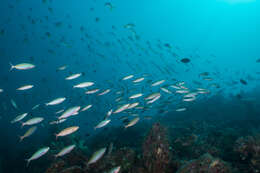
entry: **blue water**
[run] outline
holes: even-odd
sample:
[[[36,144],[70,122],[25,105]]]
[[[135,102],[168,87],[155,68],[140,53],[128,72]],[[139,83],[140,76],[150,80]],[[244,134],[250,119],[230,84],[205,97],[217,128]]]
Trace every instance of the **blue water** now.
[[[97,149],[108,145],[112,141],[118,148],[128,145],[134,147],[139,151],[138,147],[154,122],[158,121],[170,128],[177,121],[182,120],[191,121],[195,120],[204,121],[208,120],[217,122],[226,121],[234,125],[238,121],[247,121],[258,122],[259,108],[259,81],[260,53],[259,49],[260,1],[232,0],[161,0],[123,1],[117,0],[109,1],[97,0],[85,1],[81,0],[75,1],[66,0],[60,1],[45,0],[41,1],[23,0],[8,1],[2,0],[0,8],[0,54],[1,58],[0,71],[0,89],[4,90],[0,95],[1,102],[0,127],[0,172],[7,173],[18,172],[36,172],[38,166],[43,173],[52,161],[51,157],[55,152],[49,153],[37,162],[32,161],[31,167],[26,167],[25,159],[29,158],[33,153],[43,146],[48,146],[56,142],[54,134],[68,126],[77,125],[81,127],[76,136],[82,140],[89,147],[88,156]],[[136,100],[146,108],[146,102],[143,98],[155,92],[161,92],[161,98],[146,109],[111,116],[111,121],[106,128],[94,130],[95,125],[102,121],[110,109],[115,110],[120,105],[128,103],[128,97],[137,93],[143,93],[143,97]],[[28,127],[21,128],[21,123],[11,124],[10,121],[23,112],[30,112],[27,118],[38,116],[44,117],[44,122],[38,125],[37,132],[20,143],[18,137],[25,133]],[[185,86],[193,91],[199,88],[204,88],[211,93],[199,95],[194,102],[183,102],[181,94],[176,94],[174,89],[168,86],[185,81]],[[75,106],[83,107],[90,104],[94,105],[91,109],[87,110],[59,125],[50,125],[49,122],[57,119],[55,112]],[[90,89],[100,89],[99,93],[107,89],[112,89],[107,95],[100,96],[96,94],[86,95],[84,89],[74,89],[73,85],[90,80],[96,84]],[[126,116],[131,119],[131,114],[138,114],[141,120],[130,129],[124,130],[121,117]],[[25,62],[35,64],[35,69],[25,70],[10,70],[10,63],[17,64]],[[67,97],[66,101],[59,105],[46,107],[44,104],[58,97]],[[160,80],[167,80],[162,86],[170,90],[171,94],[163,92],[159,86],[151,88],[151,84]],[[35,87],[27,91],[16,91],[18,87],[31,83]],[[69,81],[64,79],[73,73],[82,73],[82,77]],[[210,82],[199,75],[204,72],[209,72]],[[144,76],[145,80],[136,85],[131,81]],[[249,123],[244,129],[254,128],[257,134],[260,129]],[[187,107],[187,112],[175,112],[176,108]],[[122,78],[131,74],[135,76],[130,80],[122,81]],[[122,96],[123,103],[119,103],[114,100]],[[11,100],[16,102],[18,109],[12,107]],[[191,62],[185,63],[180,61],[184,58],[188,58]],[[64,70],[57,70],[64,65],[68,67]],[[107,1],[111,3],[113,8],[106,6]],[[40,104],[39,108],[32,110],[33,106]],[[243,132],[246,136],[252,133]],[[42,168],[39,163],[45,163]],[[134,26],[127,29],[129,24]],[[152,119],[146,120],[147,115]]]

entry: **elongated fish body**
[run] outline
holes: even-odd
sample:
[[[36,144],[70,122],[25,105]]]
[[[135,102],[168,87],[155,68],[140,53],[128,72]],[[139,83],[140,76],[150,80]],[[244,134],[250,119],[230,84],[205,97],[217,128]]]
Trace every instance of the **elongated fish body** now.
[[[81,76],[83,74],[80,73],[76,73],[78,74],[72,74],[72,75],[65,78],[65,80],[72,80],[77,78]]]
[[[113,109],[112,109],[108,111],[106,115],[106,120],[109,116],[110,118],[110,116],[113,112]]]
[[[139,103],[137,102],[130,104],[127,109],[132,109],[139,105]]]
[[[178,90],[181,89],[180,87],[175,85],[171,85],[170,87]]]
[[[23,119],[28,115],[28,113],[24,113],[18,116],[14,119],[10,122],[12,123],[15,123],[22,120]]]
[[[35,65],[28,63],[23,63],[15,65],[13,65],[10,63],[11,66],[10,71],[14,70],[12,69],[23,70],[28,70],[36,67],[35,66]]]
[[[125,76],[122,80],[126,80],[130,79],[134,77],[134,75],[127,75],[129,76]]]
[[[51,125],[56,124],[60,124],[66,121],[68,119],[60,119],[62,120],[53,121],[49,123]]]
[[[54,156],[56,157],[61,157],[71,152],[76,146],[77,145],[72,145],[68,146],[62,149],[59,153]]]
[[[100,96],[104,95],[110,92],[112,90],[108,89],[104,91],[103,92],[98,94]]]
[[[68,67],[65,65],[60,67],[57,69],[61,71],[66,69]]]
[[[133,83],[138,83],[144,80],[143,76],[142,78],[139,78],[133,81]]]
[[[25,121],[27,122],[22,123],[22,127],[26,125],[34,125],[39,123],[43,121],[45,119],[42,117],[36,117],[34,118],[33,118],[29,120]]]
[[[77,131],[79,128],[78,126],[74,126],[66,128],[57,134],[56,135],[56,139],[61,136],[66,136],[71,134]]]
[[[160,93],[154,93],[145,98],[145,100],[151,100],[160,95]]]
[[[18,109],[18,107],[16,103],[13,99],[11,99],[11,103],[14,108],[17,109]]]
[[[55,113],[55,114],[59,114],[65,111],[63,110],[65,109],[62,109],[56,112]]]
[[[87,164],[89,165],[94,163],[98,161],[104,154],[106,152],[106,148],[102,148],[98,150],[99,151],[94,152],[89,161]]]
[[[121,168],[122,167],[118,166],[113,168],[107,173],[119,173],[119,172]]]
[[[137,117],[135,118],[128,123],[125,127],[126,128],[133,126],[141,119],[138,117]]]
[[[172,94],[172,92],[165,88],[161,87],[160,89],[166,93],[171,94]]]
[[[34,127],[29,128],[24,135],[20,137],[20,142],[25,138],[30,136],[36,131],[37,127],[36,126],[32,126]]]
[[[60,104],[66,100],[66,98],[64,97],[59,97],[61,98],[57,98],[47,103],[46,102],[46,106],[49,106],[56,105]]]
[[[89,87],[95,84],[93,83],[95,82],[82,82],[84,83],[80,83],[78,84],[73,86],[73,88],[84,88]]]
[[[26,160],[27,162],[27,167],[31,161],[34,160],[35,160],[46,154],[49,150],[51,148],[47,147],[45,147],[38,150],[38,151],[33,154],[30,158]]]
[[[98,89],[94,89],[92,90],[86,91],[85,94],[93,94],[98,92],[100,90]]]
[[[82,112],[87,110],[91,108],[92,106],[93,105],[88,105],[84,107],[81,111]]]
[[[28,90],[34,87],[33,85],[27,85],[23,86],[16,89],[20,91],[27,90]]]
[[[182,112],[188,110],[185,108],[180,108],[176,109],[176,112]]]
[[[183,100],[185,102],[190,102],[196,100],[196,96],[192,96],[190,97],[184,97]]]
[[[152,99],[148,101],[147,100],[147,104],[149,104],[153,103],[158,100],[161,96],[162,95],[158,95]]]
[[[141,97],[143,94],[141,93],[137,93],[139,94],[135,94],[129,97],[129,99],[133,99]]]
[[[189,90],[186,90],[182,89],[180,90],[176,90],[176,93],[183,94],[189,93]]]
[[[152,87],[160,85],[165,82],[165,80],[161,80],[154,83],[150,85],[152,86]]]
[[[33,110],[37,109],[40,105],[41,104],[39,104],[35,105],[32,109]]]
[[[105,126],[109,123],[110,123],[111,120],[110,119],[106,119],[102,121],[96,126],[95,127],[94,129],[101,128]]]
[[[77,113],[80,109],[82,107],[78,106],[74,106],[76,107],[72,107],[67,110],[64,112],[63,113],[60,117],[57,118],[59,119],[65,119],[73,115],[77,114]]]
[[[114,114],[119,113],[125,110],[129,107],[130,104],[127,104],[123,105],[113,112]]]

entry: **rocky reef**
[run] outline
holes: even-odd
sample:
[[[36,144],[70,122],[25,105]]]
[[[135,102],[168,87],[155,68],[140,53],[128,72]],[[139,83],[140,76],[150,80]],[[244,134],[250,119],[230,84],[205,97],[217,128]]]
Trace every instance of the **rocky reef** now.
[[[230,129],[223,129],[220,131],[218,127],[211,126],[211,130],[206,125],[205,130],[185,127],[186,130],[175,128],[175,135],[172,137],[169,136],[169,132],[167,128],[156,122],[144,137],[142,147],[138,148],[129,146],[121,147],[115,147],[113,151],[113,144],[109,148],[107,145],[107,151],[103,157],[94,164],[88,165],[87,164],[92,153],[85,145],[83,141],[74,137],[73,140],[79,147],[67,155],[58,159],[50,158],[51,164],[45,173],[94,173],[107,172],[115,167],[120,166],[120,172],[123,173],[206,173],[257,173],[260,169],[260,136],[259,134],[243,137],[239,136]],[[66,144],[66,141],[62,141],[53,145],[60,149]]]
[[[241,163],[243,163],[241,169],[246,169],[246,171],[256,173],[260,171],[260,134],[257,134],[253,136],[240,137],[240,138],[236,140],[236,144],[234,147],[234,151],[238,153],[239,154]],[[247,168],[242,168],[245,167]]]
[[[153,126],[145,140],[143,144],[143,161],[146,172],[152,173],[156,173],[160,172],[163,173],[170,172],[169,168],[171,167],[169,166],[170,160],[170,146],[167,137],[166,129],[163,127],[158,123],[157,123],[153,125]]]
[[[195,160],[190,161],[183,165],[177,172],[178,173],[232,173],[232,168],[225,162],[220,159],[215,158],[210,155],[210,154],[207,153]]]

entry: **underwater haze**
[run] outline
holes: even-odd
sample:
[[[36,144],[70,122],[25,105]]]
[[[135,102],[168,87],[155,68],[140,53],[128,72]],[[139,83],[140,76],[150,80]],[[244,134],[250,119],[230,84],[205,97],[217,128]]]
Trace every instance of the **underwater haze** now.
[[[260,2],[256,0],[188,0],[79,0],[75,1],[67,0],[15,0],[11,1],[3,0],[0,7],[0,55],[1,59],[0,70],[0,128],[0,173],[168,173],[256,173],[260,171],[260,45]]]

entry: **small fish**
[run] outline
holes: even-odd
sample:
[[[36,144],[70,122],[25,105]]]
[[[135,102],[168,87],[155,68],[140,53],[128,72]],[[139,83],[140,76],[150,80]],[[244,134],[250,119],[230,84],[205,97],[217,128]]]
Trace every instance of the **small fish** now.
[[[176,112],[182,112],[188,110],[185,108],[180,108],[176,109]]]
[[[99,89],[95,89],[87,91],[86,90],[85,94],[93,94],[99,91]]]
[[[66,69],[68,67],[65,65],[60,67],[59,66],[58,70],[61,71]]]
[[[190,59],[186,58],[181,59],[181,62],[184,63],[189,63],[190,61]]]
[[[27,163],[27,167],[31,161],[34,160],[35,160],[46,154],[49,150],[51,148],[47,147],[45,147],[40,149],[32,155],[29,159],[26,159]]]
[[[40,105],[41,104],[39,104],[35,105],[32,109],[33,110],[37,109]]]
[[[190,102],[196,100],[196,96],[193,96],[189,97],[185,97],[184,96],[183,101],[188,102]]]
[[[53,121],[49,123],[51,125],[56,124],[60,124],[66,121],[68,119],[60,119],[62,120]]]
[[[0,93],[4,92],[4,90],[2,89],[0,89]]]
[[[32,126],[34,127],[29,128],[23,136],[20,136],[20,142],[24,140],[23,139],[30,136],[36,131],[37,127],[36,126]]]
[[[77,78],[81,76],[83,74],[81,73],[76,73],[78,74],[73,74],[65,78],[65,80],[72,80]]]
[[[112,109],[108,111],[106,115],[106,119],[107,118],[113,113],[113,109]]]
[[[170,87],[178,90],[181,89],[180,87],[175,85],[171,85]]]
[[[160,95],[160,93],[154,93],[145,98],[145,100],[151,100]]]
[[[73,86],[73,88],[84,88],[89,87],[95,84],[92,82],[84,82]]]
[[[124,25],[124,28],[129,29],[131,29],[135,27],[135,24],[131,23],[127,23],[129,24]]]
[[[73,115],[77,114],[81,107],[79,106],[74,106],[76,107],[72,107],[68,109],[59,117],[58,116],[59,121],[61,119],[65,119]]]
[[[125,127],[126,128],[133,126],[141,119],[138,117],[137,117],[135,118],[128,123]]]
[[[65,136],[69,135],[77,131],[79,128],[78,126],[74,126],[66,128],[65,129],[61,131],[57,134],[55,134],[57,140],[58,137]]]
[[[46,106],[51,106],[60,104],[66,100],[66,98],[64,97],[59,97],[61,98],[57,98],[47,103],[46,102]]]
[[[24,113],[18,116],[13,120],[10,122],[13,123],[20,121],[25,118],[28,114],[29,113]]]
[[[34,125],[42,122],[44,119],[43,117],[35,117],[31,119],[30,119],[23,123],[22,122],[22,127],[26,125]]]
[[[28,63],[23,63],[15,65],[12,65],[12,63],[10,63],[11,66],[10,71],[14,70],[12,69],[23,70],[28,70],[36,67],[35,66],[35,65]]]
[[[105,126],[109,123],[110,123],[111,120],[110,119],[106,119],[102,121],[96,126],[95,127],[94,129],[96,130],[97,128],[101,128]]]
[[[182,94],[189,93],[189,90],[176,90],[176,93]]]
[[[92,106],[93,105],[88,105],[84,107],[81,111],[82,112],[87,110],[91,108]]]
[[[20,87],[15,90],[17,90],[21,91],[30,89],[34,87],[33,85],[27,85]]]
[[[18,109],[16,102],[12,99],[11,98],[11,103],[14,108],[17,109]]]
[[[169,94],[172,94],[172,92],[165,88],[161,87],[160,89],[165,92]]]
[[[140,78],[139,78],[133,81],[133,83],[138,83],[144,80],[144,78],[142,77]]]
[[[114,114],[119,113],[127,109],[130,105],[131,104],[127,104],[123,105],[113,112]]]
[[[99,151],[94,152],[87,164],[89,165],[94,163],[98,161],[105,153],[106,152],[106,148],[102,148],[98,150]]]
[[[139,94],[135,94],[129,97],[129,99],[133,99],[138,98],[144,95],[141,93],[137,93]]]
[[[110,92],[112,90],[108,89],[104,91],[103,92],[98,94],[100,96],[104,95]]]
[[[76,146],[77,145],[71,145],[69,146],[68,146],[62,149],[59,153],[55,155],[55,158],[64,156],[65,155],[71,152]]]
[[[152,87],[160,85],[165,82],[165,80],[161,80],[154,83],[150,85],[152,86]]]
[[[129,76],[125,76],[122,80],[126,80],[130,79],[134,77],[134,75],[127,75]]]
[[[111,10],[113,10],[114,7],[113,6],[110,2],[106,2],[105,5],[107,7]]]
[[[152,99],[148,101],[147,100],[147,104],[149,104],[153,103],[158,100],[161,96],[162,95],[159,95],[157,96]]]
[[[247,82],[245,80],[241,79],[240,78],[240,83],[244,85],[247,85]]]
[[[140,104],[137,102],[130,104],[127,109],[131,109],[134,108]]]
[[[113,168],[107,173],[119,173],[119,172],[121,168],[122,167],[118,166]]]
[[[112,153],[113,149],[113,143],[112,141],[109,145],[108,151],[107,155],[110,155]]]

